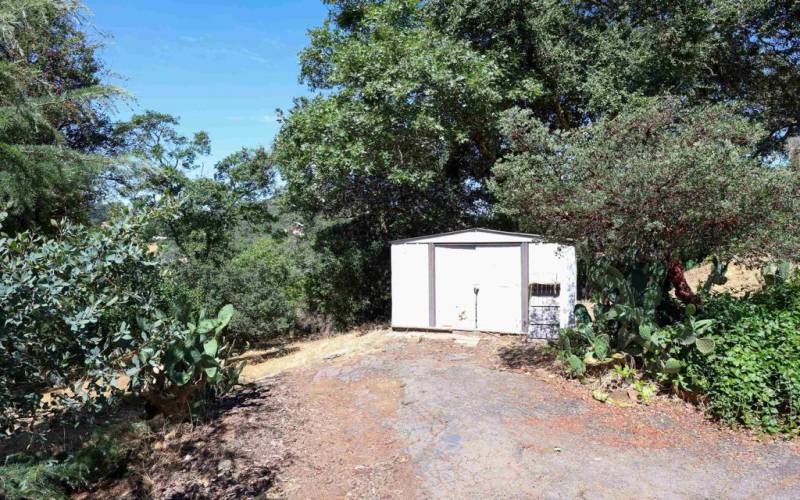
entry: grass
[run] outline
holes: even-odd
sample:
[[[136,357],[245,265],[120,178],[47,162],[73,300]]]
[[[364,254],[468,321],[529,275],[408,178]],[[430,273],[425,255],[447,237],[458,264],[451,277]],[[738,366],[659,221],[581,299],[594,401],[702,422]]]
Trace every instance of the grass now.
[[[50,457],[43,454],[17,454],[7,457],[4,465],[0,466],[0,497],[11,500],[22,499],[55,499],[68,498],[70,493],[85,488],[98,481],[123,474],[133,451],[140,446],[150,435],[150,429],[143,420],[130,423],[120,424],[99,428],[83,446],[70,452],[62,452]]]
[[[237,357],[227,360],[232,363],[244,361],[246,365],[240,377],[241,382],[251,382],[262,378],[274,376],[288,370],[301,367],[319,362],[327,356],[338,354],[346,356],[352,353],[363,352],[379,347],[390,339],[385,334],[387,329],[373,329],[365,333],[357,331],[310,341],[297,342],[284,347],[279,347],[267,350],[250,350]]]

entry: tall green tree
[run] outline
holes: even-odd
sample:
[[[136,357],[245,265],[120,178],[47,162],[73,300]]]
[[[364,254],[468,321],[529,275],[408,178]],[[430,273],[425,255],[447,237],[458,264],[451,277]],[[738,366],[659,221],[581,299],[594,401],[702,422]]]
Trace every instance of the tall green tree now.
[[[500,200],[499,208],[521,222],[522,228],[580,242],[588,258],[603,256],[624,269],[662,263],[679,299],[690,303],[698,300],[683,278],[684,261],[699,261],[713,255],[722,260],[796,257],[800,248],[800,204],[800,174],[787,166],[764,162],[756,153],[756,145],[764,136],[764,129],[742,117],[731,104],[688,106],[677,98],[650,98],[613,117],[603,118],[591,125],[558,134],[551,133],[547,124],[533,118],[531,111],[515,109],[507,113],[501,125],[511,151],[495,168],[494,186]]]
[[[570,0],[562,2],[529,0],[428,0],[421,8],[428,10],[436,25],[451,36],[468,41],[473,48],[498,60],[511,81],[531,79],[541,86],[541,94],[532,101],[517,101],[516,106],[531,109],[535,116],[554,128],[567,129],[586,124],[600,116],[618,112],[634,96],[678,95],[695,105],[741,100],[749,105],[741,110],[764,127],[766,134],[759,145],[762,152],[780,150],[786,138],[800,133],[800,112],[793,94],[800,84],[800,6],[796,2],[776,0],[671,0],[656,2],[644,0]],[[354,9],[352,2],[341,2],[343,10]]]
[[[412,1],[396,1],[381,5],[368,5],[357,23],[349,24],[334,16],[321,28],[311,31],[311,46],[301,54],[301,78],[319,95],[298,101],[285,119],[275,146],[277,164],[286,183],[286,199],[290,207],[309,217],[322,216],[328,221],[316,240],[325,276],[342,285],[343,297],[319,305],[336,316],[365,319],[385,314],[388,304],[388,239],[461,226],[477,219],[488,204],[485,183],[499,145],[493,117],[500,99],[496,81],[502,78],[495,63],[470,49],[465,42],[448,38],[437,30]]]
[[[215,165],[213,178],[205,177],[200,171],[203,157],[210,153],[210,140],[205,132],[198,132],[189,137],[178,133],[179,120],[173,116],[152,111],[134,116],[128,121],[115,124],[113,131],[114,150],[124,167],[122,194],[131,199],[135,205],[152,208],[167,200],[177,201],[176,211],[159,223],[156,230],[165,232],[177,246],[182,256],[202,260],[227,258],[236,229],[244,222],[259,223],[269,222],[272,217],[267,208],[267,200],[274,190],[275,174],[271,156],[263,149],[243,149],[224,158]]]
[[[673,94],[689,107],[739,102],[741,106],[729,109],[732,119],[745,118],[761,127],[752,147],[768,161],[786,161],[784,142],[800,130],[800,112],[793,90],[800,87],[800,9],[794,2],[721,0],[663,2],[571,0],[563,2],[531,0],[328,0],[331,15],[323,26],[311,32],[309,48],[301,54],[301,78],[316,95],[298,102],[285,118],[276,145],[277,161],[286,184],[289,205],[309,215],[338,219],[337,236],[321,240],[317,248],[333,250],[340,262],[329,261],[344,285],[368,274],[370,283],[348,293],[356,304],[377,301],[371,311],[385,314],[388,301],[388,239],[483,222],[497,226],[508,223],[494,208],[495,195],[487,189],[495,163],[510,153],[498,124],[504,110],[524,109],[552,133],[573,130],[619,114],[637,99]],[[350,240],[349,250],[341,248],[343,237]]]
[[[96,154],[107,146],[109,121],[107,113],[112,98],[121,94],[118,89],[99,85],[103,69],[95,54],[97,46],[86,37],[78,3],[55,0],[16,0],[0,2],[0,203],[9,206],[5,230],[14,233],[31,227],[50,228],[49,219],[65,216],[75,219],[86,219],[93,204],[102,193],[104,186],[102,175],[109,166],[106,159]]]

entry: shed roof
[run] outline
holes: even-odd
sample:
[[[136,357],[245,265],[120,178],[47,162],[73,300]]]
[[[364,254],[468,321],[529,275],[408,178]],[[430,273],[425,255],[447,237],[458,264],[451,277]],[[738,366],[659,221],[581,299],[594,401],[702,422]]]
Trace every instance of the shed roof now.
[[[392,244],[419,243],[503,243],[542,242],[545,240],[539,235],[525,233],[502,231],[483,228],[468,229],[409,238],[396,240],[389,242]]]

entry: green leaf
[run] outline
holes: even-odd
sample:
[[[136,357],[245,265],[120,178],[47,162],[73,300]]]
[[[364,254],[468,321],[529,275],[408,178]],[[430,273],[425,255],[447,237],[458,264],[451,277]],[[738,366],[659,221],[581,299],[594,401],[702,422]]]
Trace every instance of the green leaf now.
[[[235,311],[234,307],[230,304],[226,304],[219,312],[217,318],[218,324],[216,328],[217,333],[224,329],[229,323]]]
[[[197,329],[197,333],[202,334],[208,333],[216,328],[218,324],[218,321],[213,319],[204,319],[199,322]]]
[[[568,370],[573,374],[579,376],[584,374],[586,370],[585,366],[583,362],[580,358],[573,354],[567,360],[568,366]]]
[[[641,324],[639,327],[639,333],[640,337],[646,341],[650,341],[652,333],[652,328],[650,325],[646,324]]]
[[[210,339],[206,342],[203,345],[204,352],[208,355],[212,357],[216,357],[218,350],[218,342],[216,337]]]
[[[714,325],[715,321],[714,319],[702,319],[700,320],[692,320],[691,324],[692,324],[693,331],[697,334],[702,334],[708,330]]]
[[[679,372],[683,365],[680,361],[674,358],[668,358],[664,365],[664,372],[671,374],[675,374]]]
[[[602,361],[606,359],[609,353],[609,348],[610,340],[608,335],[603,334],[597,336],[592,343],[592,346],[598,360]]]
[[[574,311],[576,322],[579,325],[588,324],[592,324],[592,319],[590,314],[586,306],[582,304],[575,304]]]
[[[209,379],[210,381],[215,382],[217,379],[219,375],[219,367],[217,366],[211,366],[204,369],[206,375]]]
[[[203,353],[202,353],[197,349],[193,348],[189,350],[189,354],[190,358],[193,363],[197,363],[202,359]]]
[[[707,355],[713,352],[716,346],[715,342],[712,338],[708,337],[704,337],[696,339],[696,347],[702,354]]]

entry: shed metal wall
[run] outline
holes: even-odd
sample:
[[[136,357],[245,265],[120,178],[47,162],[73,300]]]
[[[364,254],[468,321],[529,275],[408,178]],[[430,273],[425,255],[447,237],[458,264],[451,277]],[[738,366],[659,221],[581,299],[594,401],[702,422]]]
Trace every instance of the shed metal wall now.
[[[560,284],[561,291],[556,300],[559,307],[559,323],[562,328],[574,325],[574,308],[577,298],[577,267],[575,247],[553,243],[530,243],[529,248],[529,283],[535,283]]]
[[[564,327],[574,324],[574,306],[577,295],[577,274],[574,246],[542,242],[532,235],[476,230],[403,240],[392,244],[392,325],[396,327],[417,328],[469,329],[513,333],[527,333],[530,301],[528,290],[528,283],[559,283],[561,294],[553,299],[558,303],[559,326]],[[479,288],[476,302],[474,288]]]
[[[392,303],[392,324],[398,326],[408,326],[425,327],[429,326],[428,315],[429,286],[428,281],[428,250],[426,245],[392,245],[391,250],[391,265],[392,277],[391,281]]]

